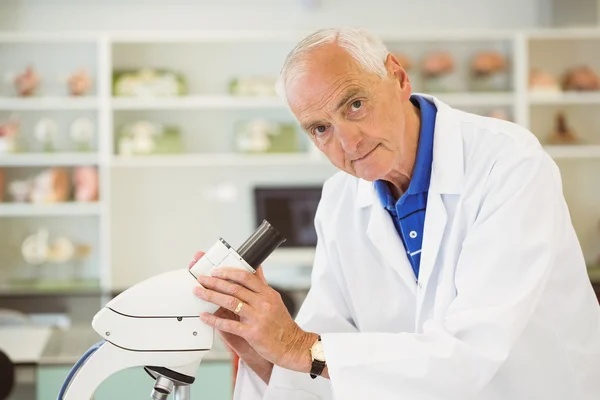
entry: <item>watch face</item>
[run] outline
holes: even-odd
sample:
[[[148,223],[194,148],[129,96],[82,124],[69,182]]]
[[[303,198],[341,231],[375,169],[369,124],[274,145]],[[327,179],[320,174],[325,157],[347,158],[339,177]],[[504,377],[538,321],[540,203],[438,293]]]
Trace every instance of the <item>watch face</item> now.
[[[325,361],[325,357],[321,341],[317,341],[313,346],[311,350],[311,351],[313,358],[319,361]]]

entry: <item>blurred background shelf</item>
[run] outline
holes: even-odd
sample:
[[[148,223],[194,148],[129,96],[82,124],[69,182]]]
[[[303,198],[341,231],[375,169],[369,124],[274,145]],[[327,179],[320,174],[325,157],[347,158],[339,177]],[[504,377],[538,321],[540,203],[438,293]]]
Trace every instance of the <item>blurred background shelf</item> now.
[[[549,155],[555,159],[567,159],[572,158],[587,159],[600,159],[600,145],[548,145],[543,147]]]
[[[88,228],[89,234],[98,236],[97,273],[108,287],[126,285],[146,275],[126,274],[127,280],[119,283],[121,273],[116,266],[137,264],[135,271],[161,271],[180,254],[210,243],[213,234],[184,227],[189,221],[210,226],[229,226],[221,235],[238,239],[248,233],[255,223],[251,216],[256,211],[252,192],[256,186],[320,186],[335,170],[324,156],[310,152],[254,154],[235,153],[236,139],[242,124],[262,119],[284,123],[295,122],[286,105],[276,96],[242,96],[230,94],[234,80],[239,84],[251,77],[275,78],[284,58],[294,45],[308,31],[288,29],[203,31],[181,29],[177,31],[113,31],[47,34],[31,32],[0,33],[0,50],[24,62],[36,54],[36,66],[43,66],[44,57],[52,61],[50,72],[40,71],[49,79],[75,70],[75,64],[89,67],[95,82],[86,97],[48,96],[17,98],[6,92],[0,94],[0,112],[22,111],[34,122],[43,117],[57,117],[61,136],[75,119],[84,115],[93,121],[97,129],[93,153],[15,154],[0,157],[0,167],[9,167],[8,179],[23,179],[33,168],[90,165],[99,167],[101,200],[94,204],[58,204],[54,205],[0,204],[0,217],[13,217],[84,216],[98,216],[98,224]],[[462,81],[453,91],[428,92],[454,107],[486,115],[502,115],[532,130],[543,144],[553,129],[554,114],[565,109],[574,132],[583,134],[582,143],[599,143],[593,133],[599,122],[600,93],[529,93],[527,76],[533,68],[551,66],[550,73],[557,77],[569,67],[581,63],[600,66],[600,60],[593,50],[600,41],[600,29],[472,29],[398,31],[383,28],[377,32],[393,52],[405,53],[417,65],[428,52],[446,50],[456,58],[455,78]],[[571,146],[543,146],[565,173],[567,201],[576,209],[574,219],[578,232],[591,232],[591,222],[600,212],[595,190],[574,193],[582,182],[594,179],[594,168],[600,157],[600,144]],[[185,153],[144,156],[118,156],[124,127],[140,121],[176,127]],[[138,71],[147,67],[173,72],[185,82],[187,95],[176,97],[128,97],[115,95],[117,72]],[[508,59],[508,69],[502,89],[492,92],[470,84],[470,62],[477,51],[496,50]],[[273,255],[267,265],[311,265],[315,250],[285,249]],[[413,69],[408,71],[416,93],[424,86],[421,74]],[[178,232],[178,238],[191,235],[195,238],[172,243],[174,235],[168,232]],[[49,93],[59,93],[67,87],[55,82]],[[144,224],[162,227],[160,232],[149,231]],[[299,131],[303,150],[308,139]],[[158,251],[170,254],[161,257],[151,255]],[[29,135],[34,131],[32,125],[23,130]],[[588,254],[592,245],[583,243]]]
[[[22,280],[8,283],[0,284],[0,296],[47,296],[70,295],[99,295],[103,293],[99,280],[64,281],[64,282],[39,281],[33,280]]]
[[[0,49],[23,60],[29,60],[31,54],[38,54],[37,66],[43,65],[43,56],[53,60],[62,53],[61,64],[52,65],[53,71],[74,71],[74,61],[65,62],[72,55],[79,65],[88,65],[94,79],[94,87],[86,97],[50,96],[19,98],[0,93],[0,111],[21,111],[34,121],[55,115],[63,137],[73,120],[84,115],[96,124],[94,153],[14,154],[0,157],[0,167],[12,167],[7,178],[23,178],[36,167],[92,165],[99,167],[101,200],[95,204],[63,204],[51,205],[1,204],[0,213],[2,217],[98,216],[98,224],[88,228],[89,234],[98,236],[97,273],[108,287],[122,287],[145,277],[146,271],[161,272],[185,253],[210,243],[215,234],[184,225],[227,226],[219,235],[236,240],[249,233],[255,223],[252,217],[256,206],[253,191],[255,187],[318,186],[336,170],[323,155],[310,152],[252,154],[236,153],[237,137],[243,124],[261,119],[281,123],[295,122],[286,105],[276,96],[245,96],[229,94],[235,79],[239,85],[247,78],[258,77],[273,79],[279,71],[281,62],[294,45],[308,31],[290,29],[270,30],[181,30],[175,31],[113,31],[50,34],[30,32],[0,34]],[[598,124],[596,107],[600,107],[600,93],[529,93],[527,76],[533,68],[553,65],[551,72],[556,77],[573,64],[582,62],[600,66],[600,60],[592,51],[600,39],[600,29],[473,29],[397,31],[384,28],[376,31],[393,52],[404,53],[417,65],[428,52],[444,50],[454,55],[456,79],[462,82],[451,91],[427,91],[453,107],[485,115],[502,115],[532,130],[543,144],[553,129],[555,113],[564,109],[575,133],[584,133],[582,143],[599,143],[593,133]],[[578,232],[591,232],[591,222],[600,212],[593,189],[574,194],[581,182],[594,179],[594,167],[600,158],[600,144],[571,146],[543,146],[565,172],[567,200],[577,209],[574,219]],[[185,153],[141,156],[119,156],[123,128],[140,120],[176,128]],[[181,76],[188,94],[176,97],[128,97],[116,95],[117,72],[138,71],[145,68],[163,69]],[[477,51],[495,50],[507,57],[508,68],[503,87],[494,92],[470,84],[470,62]],[[314,257],[314,249],[281,249],[266,262],[270,266],[310,266]],[[423,87],[423,78],[417,69],[408,71],[416,93]],[[304,150],[309,141],[303,132],[297,131]],[[119,265],[132,266],[131,273],[122,274]],[[159,233],[146,228],[145,224],[161,227]],[[62,83],[48,93],[60,93]],[[33,131],[32,123],[26,130],[29,136]],[[588,253],[592,245],[584,244]]]
[[[464,93],[433,93],[432,95],[438,97],[441,101],[445,102],[454,107],[488,106],[512,106],[515,102],[516,98],[514,93],[506,92],[466,92]]]
[[[196,109],[284,109],[288,107],[276,97],[242,97],[222,95],[198,95],[169,98],[112,98],[112,108],[116,110],[173,110]],[[464,93],[433,93],[433,95],[454,106],[479,106],[483,105],[510,106],[515,102],[515,95],[511,93],[488,93],[466,92]]]
[[[136,168],[153,167],[192,167],[196,166],[203,167],[234,166],[270,166],[274,167],[281,166],[326,165],[328,165],[328,160],[322,156],[309,154],[298,154],[294,153],[286,154],[220,154],[210,153],[208,154],[155,155],[141,156],[114,156],[111,163],[112,167],[125,168],[132,167]]]
[[[52,216],[90,216],[99,215],[101,209],[99,204],[95,203],[73,203],[51,204],[22,204],[0,203],[0,217],[31,217],[35,216],[39,217]]]
[[[48,110],[88,110],[97,108],[99,103],[98,98],[94,97],[32,97],[28,98],[8,97],[0,97],[0,110],[20,111],[31,110],[29,111]]]
[[[58,152],[54,153],[24,153],[6,154],[0,155],[0,166],[6,167],[29,166],[66,166],[89,165],[95,165],[99,163],[99,155],[96,153],[77,153]]]
[[[168,98],[125,98],[113,97],[111,103],[114,110],[174,110],[197,109],[262,109],[269,108],[282,109],[286,106],[282,101],[275,97],[240,97],[224,95],[193,95],[187,96]]]
[[[582,92],[573,93],[572,91],[568,93],[550,93],[546,94],[538,93],[530,93],[528,97],[530,104],[535,105],[568,105],[591,104],[596,104],[600,105],[600,93],[594,92],[590,93]]]

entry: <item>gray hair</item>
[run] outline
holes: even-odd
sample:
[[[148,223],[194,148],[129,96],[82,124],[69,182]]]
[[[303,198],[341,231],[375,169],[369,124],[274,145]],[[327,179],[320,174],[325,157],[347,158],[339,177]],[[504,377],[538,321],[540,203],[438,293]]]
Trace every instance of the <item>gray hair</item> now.
[[[383,78],[387,76],[387,71],[385,67],[385,61],[389,53],[388,49],[382,40],[365,29],[361,28],[329,28],[319,30],[302,39],[288,55],[285,60],[276,85],[276,94],[287,104],[286,83],[300,77],[304,72],[303,67],[307,54],[312,50],[320,46],[331,43],[336,43],[352,57],[368,72],[372,72]]]

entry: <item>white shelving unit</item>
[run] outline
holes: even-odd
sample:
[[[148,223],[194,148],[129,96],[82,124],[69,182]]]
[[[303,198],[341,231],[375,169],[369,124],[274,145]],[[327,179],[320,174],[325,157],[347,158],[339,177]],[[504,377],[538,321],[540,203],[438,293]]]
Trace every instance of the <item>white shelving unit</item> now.
[[[99,156],[94,153],[70,153],[62,152],[58,154],[46,153],[36,153],[8,154],[0,155],[0,166],[5,167],[50,166],[66,166],[89,165],[95,165],[99,164]]]
[[[158,98],[152,99],[125,99],[117,98],[112,100],[112,108],[119,111],[128,110],[177,110],[210,109],[232,110],[245,109],[285,109],[286,105],[277,98],[261,97],[236,97],[223,95],[221,96],[185,96],[173,99],[162,99]],[[446,102],[451,103],[457,107],[464,106],[511,106],[515,101],[514,93],[432,93],[437,97]]]
[[[245,155],[235,154],[205,154],[161,156],[162,155],[150,156],[115,156],[110,164],[114,167],[124,168],[131,167],[213,167],[226,166],[230,167],[261,166],[269,167],[288,166],[292,166],[301,167],[307,165],[325,165],[329,161],[325,158],[317,155],[305,154],[292,154]]]
[[[515,103],[516,98],[514,93],[467,93],[453,93],[449,94],[443,93],[431,93],[441,100],[457,108],[464,107],[493,106],[499,107],[502,106],[512,107]]]
[[[600,105],[600,93],[555,93],[541,94],[533,93],[529,95],[529,102],[533,105],[584,105],[588,104],[593,105]]]
[[[550,145],[545,147],[546,152],[550,155],[555,159],[559,160],[568,159],[592,159],[600,160],[600,145]]]
[[[85,219],[89,225],[77,226],[97,238],[95,272],[105,292],[122,289],[148,276],[186,264],[195,250],[208,246],[220,235],[233,244],[245,237],[254,226],[252,188],[261,185],[318,185],[335,171],[326,159],[309,151],[299,154],[242,155],[232,151],[235,128],[238,123],[258,116],[292,122],[290,111],[279,99],[272,97],[234,97],[227,93],[227,82],[234,77],[276,74],[285,55],[306,32],[235,31],[177,32],[26,34],[0,33],[0,61],[4,51],[23,51],[34,59],[46,46],[72,48],[78,62],[87,61],[95,75],[95,90],[91,96],[80,98],[48,93],[40,97],[23,99],[0,91],[0,116],[13,112],[38,114],[93,112],[97,118],[98,150],[94,153],[18,154],[0,157],[0,167],[20,170],[48,166],[94,165],[99,169],[101,200],[96,204],[23,205],[19,204],[0,204],[0,225],[4,219],[45,222],[49,217],[66,216]],[[511,68],[509,89],[502,92],[470,92],[468,87],[449,93],[431,93],[452,106],[483,113],[499,108],[506,110],[515,122],[529,128],[544,142],[552,126],[553,113],[564,108],[575,129],[586,140],[575,146],[544,146],[557,162],[565,179],[565,195],[572,208],[573,218],[587,257],[593,258],[594,239],[589,237],[600,216],[600,192],[596,178],[600,170],[600,119],[600,92],[543,94],[528,92],[528,72],[536,66],[559,65],[551,73],[558,74],[567,67],[581,63],[591,64],[600,74],[600,29],[550,30],[529,31],[378,32],[393,51],[402,51],[417,59],[429,50],[445,49],[456,55],[462,78],[472,51],[493,48],[506,52]],[[122,124],[141,119],[181,125],[185,140],[187,154],[128,157],[115,154],[117,131]],[[188,95],[175,98],[122,98],[112,96],[112,72],[118,70],[148,67],[175,69],[185,74],[190,91]],[[310,265],[314,256],[313,249],[280,249],[268,262],[272,269],[280,265]],[[409,71],[415,90],[420,91],[418,72]],[[18,226],[16,221],[1,228]]]
[[[101,209],[98,204],[90,203],[73,203],[51,204],[14,204],[0,204],[0,217],[30,217],[83,216],[95,216],[99,215]]]
[[[99,169],[99,177],[102,182],[109,178],[106,160],[109,149],[102,145],[102,139],[108,132],[104,127],[103,103],[108,95],[101,99],[102,76],[108,74],[107,59],[101,56],[102,37],[92,33],[66,34],[0,33],[0,74],[4,78],[0,84],[0,120],[16,113],[20,121],[19,153],[0,155],[0,168],[4,170],[6,183],[16,180],[31,179],[45,168],[64,167],[69,171],[69,181],[73,184],[73,169],[80,166],[91,166]],[[0,203],[0,231],[2,235],[0,270],[2,294],[9,295],[67,293],[81,293],[88,289],[90,279],[103,281],[103,289],[107,289],[105,276],[110,268],[105,253],[111,249],[100,239],[102,223],[110,218],[106,192],[101,193],[100,202],[82,203],[73,201],[51,204]],[[85,261],[77,264],[83,279],[78,283],[63,284],[55,283],[36,285],[28,283],[29,270],[20,253],[23,239],[43,228],[47,229],[50,234],[50,243],[61,236],[71,239],[75,245],[87,244],[93,247],[91,256]],[[78,117],[89,117],[96,125],[96,143],[89,152],[76,152],[68,134],[69,125]],[[41,85],[35,96],[22,98],[16,96],[12,87],[4,82],[5,76],[22,72],[27,66],[32,66],[41,77]],[[41,153],[41,146],[34,138],[35,122],[43,118],[53,118],[60,128],[56,151]],[[93,88],[87,96],[70,96],[67,90],[65,78],[74,71],[83,67],[94,77]],[[59,268],[55,265],[49,264],[42,268],[52,276]],[[11,200],[5,187],[4,200]],[[67,265],[64,272],[72,267]]]
[[[169,99],[153,98],[155,99],[143,98],[139,99],[135,98],[130,99],[126,98],[116,98],[112,100],[112,108],[115,110],[182,110],[205,109],[229,109],[233,110],[242,109],[255,109],[259,110],[272,108],[279,109],[284,108],[285,104],[276,98],[246,97],[240,97],[209,95],[204,96],[184,96],[180,98]]]
[[[60,110],[95,110],[98,106],[98,99],[93,97],[72,98],[55,96],[55,97],[46,96],[44,97],[18,98],[4,97],[0,98],[0,110],[23,111],[33,111],[37,110],[41,111]]]

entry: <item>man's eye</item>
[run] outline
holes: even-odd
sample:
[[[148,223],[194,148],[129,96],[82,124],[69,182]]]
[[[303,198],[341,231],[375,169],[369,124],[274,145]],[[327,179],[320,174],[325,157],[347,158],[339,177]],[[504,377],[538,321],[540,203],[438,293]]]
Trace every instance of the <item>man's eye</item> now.
[[[363,104],[363,101],[361,100],[357,100],[352,103],[351,102],[351,107],[353,111],[355,111],[361,108]]]
[[[321,126],[317,126],[313,129],[313,133],[318,136],[319,135],[321,135],[327,131],[327,127],[323,125],[319,125]]]

